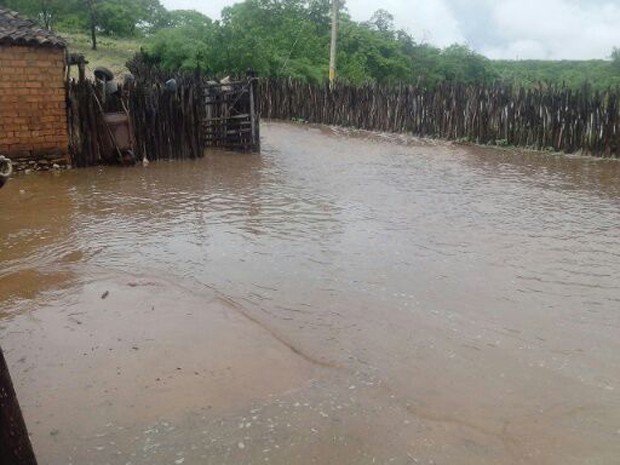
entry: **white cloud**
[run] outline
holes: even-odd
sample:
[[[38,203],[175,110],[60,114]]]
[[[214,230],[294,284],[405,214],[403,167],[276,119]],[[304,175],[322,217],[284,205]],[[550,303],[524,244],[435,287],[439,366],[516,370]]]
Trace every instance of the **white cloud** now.
[[[360,21],[369,19],[375,10],[382,8],[393,14],[395,18],[396,27],[405,29],[414,36],[417,41],[431,43],[442,47],[457,43],[464,43],[466,39],[460,30],[458,22],[454,15],[452,10],[445,0],[384,0],[380,3],[373,2],[368,0],[348,0],[347,5],[353,19]]]
[[[482,52],[494,58],[516,58],[518,54],[520,58],[575,59],[606,58],[614,45],[620,45],[620,6],[607,2],[591,2],[568,0],[505,0],[496,4],[493,10],[494,26],[497,30],[497,39],[502,45],[487,44]]]

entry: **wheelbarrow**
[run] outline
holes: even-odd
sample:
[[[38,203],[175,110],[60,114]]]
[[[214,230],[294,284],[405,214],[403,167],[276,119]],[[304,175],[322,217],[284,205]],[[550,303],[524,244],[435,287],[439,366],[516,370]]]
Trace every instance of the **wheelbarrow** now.
[[[109,112],[103,114],[103,120],[108,129],[111,141],[116,153],[119,162],[125,165],[135,163],[134,146],[134,139],[131,121],[128,110],[123,112]]]

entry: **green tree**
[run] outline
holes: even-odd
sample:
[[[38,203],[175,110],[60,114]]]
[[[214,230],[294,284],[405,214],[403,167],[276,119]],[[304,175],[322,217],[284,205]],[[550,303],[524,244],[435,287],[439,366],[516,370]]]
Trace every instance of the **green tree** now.
[[[167,12],[167,16],[165,22],[166,27],[173,28],[180,28],[189,27],[198,28],[212,24],[212,20],[210,18],[203,14],[194,10],[175,10]]]
[[[612,50],[610,57],[611,61],[612,61],[612,65],[616,70],[620,71],[620,47],[614,47]]]
[[[404,53],[398,41],[394,39],[392,31],[387,35],[388,29],[380,29],[375,25],[367,23],[360,24],[350,20],[344,20],[341,25],[340,42],[338,61],[341,65],[340,76],[346,80],[357,83],[366,82],[378,82],[382,83],[409,82],[412,77],[413,68],[411,59]],[[388,26],[382,23],[382,27]]]
[[[394,16],[385,9],[379,9],[374,12],[369,21],[363,24],[378,31],[388,34],[392,34],[394,31]]]
[[[498,77],[494,70],[490,67],[490,60],[472,51],[469,47],[464,45],[454,44],[445,49],[441,53],[440,72],[442,76],[443,80],[454,82],[473,83],[482,83],[487,84],[493,82]]]
[[[216,55],[217,24],[214,24],[210,18],[197,12],[180,10],[171,14],[168,19],[170,26],[159,30],[151,37],[146,51],[151,61],[157,63],[164,69],[185,70],[191,70],[198,67],[205,70],[209,69],[209,65]]]
[[[58,17],[63,15],[67,10],[67,2],[63,0],[0,0],[0,5],[19,12],[31,18],[36,20],[44,27],[50,30],[54,28]]]

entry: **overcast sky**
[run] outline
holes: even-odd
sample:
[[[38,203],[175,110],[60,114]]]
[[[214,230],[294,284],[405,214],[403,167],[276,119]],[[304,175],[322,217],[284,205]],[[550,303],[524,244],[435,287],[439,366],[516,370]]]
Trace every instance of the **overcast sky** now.
[[[347,0],[346,4],[354,20],[367,20],[377,8],[384,8],[394,15],[397,27],[406,29],[419,42],[428,42],[442,47],[454,43],[466,43],[479,52],[491,58],[526,59],[575,59],[608,58],[614,45],[620,47],[620,0],[383,0],[379,2],[371,0]],[[214,19],[219,18],[222,7],[236,3],[236,0],[161,0],[168,9],[195,9]]]

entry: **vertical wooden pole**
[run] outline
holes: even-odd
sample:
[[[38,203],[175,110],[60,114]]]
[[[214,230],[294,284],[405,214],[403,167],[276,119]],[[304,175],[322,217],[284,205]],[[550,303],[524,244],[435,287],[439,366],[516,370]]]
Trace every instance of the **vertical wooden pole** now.
[[[85,69],[86,61],[83,59],[78,62],[78,73],[79,71],[78,78],[79,82],[84,82],[86,78],[86,71]]]
[[[251,133],[251,151],[259,151],[258,147],[259,145],[257,140],[256,125],[255,98],[255,94],[254,89],[255,81],[250,76],[249,91],[249,101],[250,111]]]
[[[18,401],[16,396],[2,349],[0,347],[0,464],[5,465],[36,465],[37,463]]]

